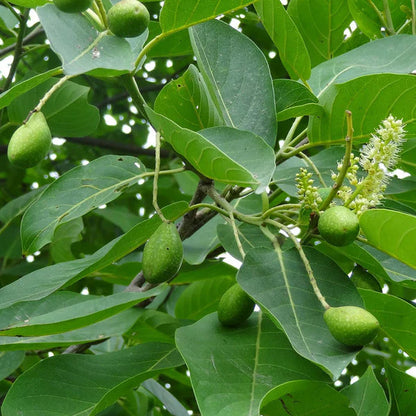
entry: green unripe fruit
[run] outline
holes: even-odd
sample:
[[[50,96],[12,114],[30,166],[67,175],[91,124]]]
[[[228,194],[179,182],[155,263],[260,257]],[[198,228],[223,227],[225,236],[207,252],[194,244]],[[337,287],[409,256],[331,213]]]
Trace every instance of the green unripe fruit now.
[[[164,282],[174,277],[181,267],[183,259],[183,247],[182,242],[175,224],[163,222],[157,229],[147,242],[143,252],[142,267],[143,275],[146,281],[154,284]]]
[[[127,38],[138,36],[144,32],[149,25],[150,17],[148,10],[139,0],[122,0],[110,8],[107,15],[108,25],[112,33],[119,37]]]
[[[324,315],[324,319],[330,331],[334,338],[345,345],[358,347],[367,344],[373,340],[379,329],[379,322],[371,313],[362,308],[353,306],[345,306],[341,307],[332,307],[325,311]]]
[[[351,280],[355,285],[358,288],[374,290],[374,291],[381,292],[381,287],[379,283],[374,276],[366,271],[360,266],[356,266],[353,270],[353,272],[351,276]]]
[[[21,168],[27,168],[32,167],[39,163],[47,154],[51,143],[51,133],[43,113],[39,112],[34,112],[26,123],[17,129],[12,136],[8,146],[8,160],[14,165]]]
[[[53,0],[56,7],[62,11],[66,13],[78,13],[84,11],[90,7],[92,6],[92,1],[94,0]]]
[[[246,320],[250,316],[254,309],[255,303],[240,286],[239,284],[233,284],[223,295],[220,300],[218,307],[218,318],[222,325],[231,327],[236,326]]]
[[[334,206],[323,212],[319,219],[318,226],[319,234],[329,243],[335,246],[343,246],[353,243],[359,232],[359,224],[358,217],[349,209],[343,206]]]

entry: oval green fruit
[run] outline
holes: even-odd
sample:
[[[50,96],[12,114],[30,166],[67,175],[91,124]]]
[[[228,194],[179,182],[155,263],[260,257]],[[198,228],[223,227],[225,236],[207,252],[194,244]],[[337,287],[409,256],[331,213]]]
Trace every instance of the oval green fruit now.
[[[343,246],[353,243],[359,232],[359,221],[357,216],[349,209],[343,206],[334,206],[329,208],[321,214],[318,224],[318,230],[322,237],[329,243],[336,246]]]
[[[236,326],[246,320],[250,316],[254,309],[255,303],[240,286],[239,284],[233,284],[223,295],[220,300],[218,307],[218,318],[221,324],[225,326]]]
[[[330,331],[334,338],[345,345],[357,347],[367,344],[373,340],[379,329],[379,322],[371,313],[362,308],[353,306],[344,306],[340,307],[332,307],[325,311],[324,315],[324,319]]]
[[[8,146],[8,160],[14,165],[21,168],[27,168],[32,167],[39,163],[47,154],[51,143],[51,133],[43,113],[39,112],[34,112],[27,122],[16,130],[12,136]]]
[[[360,266],[356,266],[353,270],[351,277],[351,281],[354,283],[357,288],[368,289],[380,292],[382,291],[379,283],[374,276],[365,270]]]
[[[146,281],[154,284],[164,282],[174,277],[181,267],[183,259],[183,247],[182,242],[175,224],[163,222],[150,238],[146,244],[143,252],[142,267],[143,275]]]
[[[84,11],[90,7],[92,6],[92,1],[94,0],[53,0],[56,7],[62,11],[66,13],[78,13]]]
[[[150,21],[150,16],[146,7],[138,0],[122,0],[113,6],[112,6],[108,12],[107,17],[109,28],[114,35],[125,38],[134,37],[138,36],[143,33],[148,26]]]

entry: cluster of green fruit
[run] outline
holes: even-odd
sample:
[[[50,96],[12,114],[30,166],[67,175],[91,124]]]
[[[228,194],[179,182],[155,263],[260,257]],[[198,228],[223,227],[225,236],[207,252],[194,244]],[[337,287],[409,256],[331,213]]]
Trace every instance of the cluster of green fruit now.
[[[150,16],[146,7],[139,0],[121,0],[110,8],[107,15],[108,25],[111,32],[117,36],[125,38],[126,37],[136,37],[143,33],[149,24]],[[54,0],[54,3],[58,9],[66,13],[77,13],[85,11],[92,6],[93,0]]]

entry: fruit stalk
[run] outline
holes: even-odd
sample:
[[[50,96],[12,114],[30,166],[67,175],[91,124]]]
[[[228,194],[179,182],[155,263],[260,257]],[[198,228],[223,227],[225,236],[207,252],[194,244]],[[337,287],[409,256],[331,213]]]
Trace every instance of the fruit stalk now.
[[[330,308],[330,305],[327,303],[325,298],[319,288],[315,278],[311,267],[309,261],[306,256],[299,241],[293,234],[288,227],[274,220],[266,219],[264,222],[282,230],[287,234],[294,244],[299,253],[301,259],[304,264],[307,274],[314,292],[317,298],[322,305],[326,310]],[[261,229],[266,236],[271,240],[275,249],[278,254],[282,251],[275,235],[269,231],[266,227],[261,227]]]
[[[160,135],[158,131],[156,134],[155,158],[155,166],[153,182],[153,191],[152,200],[153,206],[156,212],[163,222],[167,223],[169,222],[163,214],[158,204],[157,198],[158,192],[158,180],[160,169]]]
[[[95,0],[95,5],[96,3],[99,13],[99,15],[105,28],[107,29],[108,27],[107,16],[106,11],[103,4],[102,0]]]

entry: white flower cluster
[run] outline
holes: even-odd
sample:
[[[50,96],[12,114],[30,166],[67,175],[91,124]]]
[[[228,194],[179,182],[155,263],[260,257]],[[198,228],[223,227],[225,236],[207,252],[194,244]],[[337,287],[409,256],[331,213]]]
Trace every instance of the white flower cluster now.
[[[319,205],[321,204],[322,200],[317,190],[317,187],[313,186],[314,181],[312,178],[313,173],[308,172],[306,168],[300,168],[300,172],[296,174],[296,185],[298,192],[299,201],[303,206],[305,208],[309,208],[314,211],[319,212]]]
[[[351,164],[346,174],[346,177],[350,184],[355,187],[354,191],[350,186],[342,186],[338,192],[337,197],[343,200],[344,204],[354,210],[358,216],[369,208],[377,206],[381,202],[385,190],[389,180],[388,172],[397,164],[403,141],[405,132],[403,122],[390,115],[375,132],[371,136],[369,142],[360,150],[360,157],[356,157],[351,153]],[[367,174],[361,178],[358,178],[357,173],[359,168],[358,163]],[[342,163],[338,163],[338,171],[341,169]],[[333,179],[336,180],[338,174],[333,174]]]

